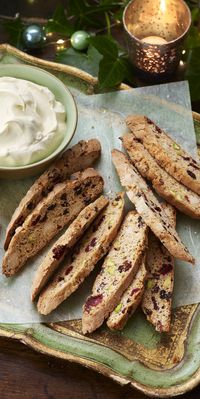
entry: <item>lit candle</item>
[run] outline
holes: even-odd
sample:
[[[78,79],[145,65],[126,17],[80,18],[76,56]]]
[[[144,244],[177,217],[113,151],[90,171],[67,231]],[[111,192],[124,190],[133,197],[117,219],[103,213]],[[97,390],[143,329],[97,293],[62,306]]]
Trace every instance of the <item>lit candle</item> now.
[[[123,14],[123,23],[126,34],[127,42],[127,49],[131,60],[138,70],[142,72],[144,78],[144,73],[156,75],[170,74],[175,70],[179,63],[181,51],[181,47],[185,36],[190,26],[191,20],[190,10],[184,0],[151,0],[147,1],[141,0],[131,0],[126,7]]]
[[[164,38],[157,36],[149,36],[144,38],[140,41],[142,42],[150,44],[159,45],[166,44],[167,42]]]

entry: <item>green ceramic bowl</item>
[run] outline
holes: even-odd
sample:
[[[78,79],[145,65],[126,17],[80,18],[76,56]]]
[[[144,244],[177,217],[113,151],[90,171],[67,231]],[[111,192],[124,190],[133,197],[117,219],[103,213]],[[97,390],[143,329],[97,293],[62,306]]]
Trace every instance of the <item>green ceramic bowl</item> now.
[[[57,149],[47,157],[37,162],[25,166],[11,167],[4,167],[0,166],[0,178],[7,178],[18,179],[39,174],[47,168],[52,162],[56,158],[62,153],[69,143],[73,136],[76,128],[78,115],[75,101],[71,93],[60,80],[53,75],[46,71],[36,67],[26,65],[6,64],[0,65],[0,77],[7,76],[27,80],[46,87],[55,95],[56,100],[60,101],[64,105],[66,113],[66,129],[63,140]]]

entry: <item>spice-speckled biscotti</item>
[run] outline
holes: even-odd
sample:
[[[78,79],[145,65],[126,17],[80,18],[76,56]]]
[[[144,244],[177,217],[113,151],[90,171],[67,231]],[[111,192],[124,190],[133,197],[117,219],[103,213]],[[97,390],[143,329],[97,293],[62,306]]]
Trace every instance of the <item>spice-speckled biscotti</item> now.
[[[179,145],[152,121],[147,117],[140,115],[127,116],[126,122],[131,131],[143,144],[148,151],[165,170],[177,180],[193,191],[200,195],[200,164],[194,159]]]
[[[187,188],[187,187],[180,183],[176,180],[163,169],[150,154],[142,144],[135,138],[133,134],[125,134],[122,138],[123,145],[127,152],[131,160],[134,165],[142,175],[144,177],[151,181],[153,187],[157,193],[172,205],[174,206],[182,212],[190,216],[190,217],[200,219],[200,196]]]
[[[43,261],[36,272],[32,285],[31,296],[32,300],[34,300],[56,270],[68,252],[75,244],[98,215],[103,208],[107,205],[109,201],[103,196],[101,196],[92,203],[82,210],[74,221],[70,225],[65,232],[55,243],[49,251],[45,257]]]
[[[105,259],[100,272],[96,279],[92,289],[92,294],[87,299],[83,307],[82,326],[82,330],[83,334],[90,333],[97,329],[109,315],[119,302],[123,293],[130,284],[137,271],[147,245],[147,240],[148,228],[136,211],[133,211],[128,213],[114,242],[108,254]]]
[[[149,322],[155,326],[156,331],[161,332],[169,332],[170,328],[172,300],[174,281],[174,260],[168,251],[152,233],[149,234],[149,246],[147,253],[146,265],[148,272],[148,278],[142,301],[142,308]],[[176,210],[169,205],[166,205],[165,209],[173,226],[175,227],[176,221]]]
[[[147,271],[145,265],[145,255],[137,272],[130,285],[126,290],[122,296],[118,304],[112,312],[109,317],[107,321],[107,325],[110,329],[115,330],[122,330],[125,325],[127,321],[135,311],[141,302],[145,286],[145,282],[147,277]]]
[[[111,244],[115,238],[122,221],[124,210],[124,194],[119,192],[106,208],[93,223],[89,228],[85,235],[76,245],[73,250],[71,255],[67,257],[61,269],[57,271],[52,281],[40,295],[37,306],[38,312],[45,315],[48,314],[74,292],[94,268],[97,263],[108,251]]]
[[[193,263],[195,263],[195,260],[181,241],[176,231],[170,223],[165,212],[161,207],[159,202],[145,181],[142,177],[130,162],[126,155],[117,150],[112,150],[112,159],[120,179],[121,184],[125,187],[127,195],[130,200],[135,206],[137,211],[142,217],[145,222],[174,257]]]
[[[56,160],[34,183],[22,199],[15,211],[7,228],[4,248],[7,249],[17,227],[21,226],[26,218],[36,206],[53,188],[56,184],[62,182],[73,173],[91,166],[100,156],[101,148],[99,141],[95,139],[91,139],[91,140],[79,142],[71,148],[65,151],[60,159]]]
[[[46,198],[41,201],[34,210],[27,218],[22,226],[18,228],[10,243],[9,247],[4,257],[2,266],[3,272],[7,277],[13,275],[25,264],[27,260],[35,255],[66,225],[72,221],[84,207],[99,196],[103,189],[103,179],[94,169],[89,168],[82,172],[82,173],[78,180],[68,181],[56,185]]]

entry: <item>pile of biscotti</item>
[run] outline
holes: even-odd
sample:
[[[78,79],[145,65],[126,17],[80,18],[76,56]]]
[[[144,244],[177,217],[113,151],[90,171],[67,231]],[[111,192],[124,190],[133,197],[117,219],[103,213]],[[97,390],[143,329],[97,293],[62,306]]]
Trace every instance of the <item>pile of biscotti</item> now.
[[[103,259],[100,271],[93,285],[92,292],[83,306],[82,327],[83,334],[93,332],[106,320],[109,329],[122,329],[128,319],[140,304],[147,318],[159,332],[168,332],[170,328],[172,297],[174,281],[174,257],[194,264],[194,259],[180,239],[176,231],[176,209],[194,218],[200,219],[200,165],[164,132],[145,116],[129,116],[126,121],[130,131],[121,138],[124,147],[128,155],[116,150],[112,150],[112,159],[127,196],[134,205],[133,210],[124,215],[124,192],[116,193],[111,200],[102,195],[104,182],[99,173],[90,166],[100,157],[101,149],[98,140],[81,141],[62,155],[33,185],[22,200],[13,215],[6,232],[5,247],[6,252],[3,261],[3,273],[7,276],[13,276],[57,234],[65,229],[43,259],[34,277],[31,295],[32,300],[37,299],[37,308],[39,313],[47,315],[71,295],[91,272],[100,260]],[[152,187],[165,201],[159,201],[144,178],[151,182]]]

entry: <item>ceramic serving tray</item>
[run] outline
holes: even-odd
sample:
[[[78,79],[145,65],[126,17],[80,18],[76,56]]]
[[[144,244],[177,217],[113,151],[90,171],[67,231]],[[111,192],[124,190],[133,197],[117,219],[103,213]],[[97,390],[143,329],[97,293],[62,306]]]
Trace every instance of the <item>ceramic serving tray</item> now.
[[[153,328],[139,311],[129,322],[122,332],[111,332],[104,327],[87,337],[83,336],[81,332],[81,320],[73,320],[65,322],[46,324],[0,324],[0,335],[14,339],[18,339],[36,350],[46,354],[78,363],[91,368],[109,377],[123,385],[128,384],[148,395],[160,398],[164,397],[175,396],[190,390],[200,382],[200,349],[199,345],[200,329],[200,310],[199,305],[186,305],[178,308],[174,311],[172,325],[170,334],[157,334]],[[98,91],[98,84],[97,79],[76,68],[39,59],[26,54],[4,43],[0,48],[0,63],[22,63],[39,66],[51,72],[63,81],[68,87],[84,93],[91,94]],[[200,129],[200,114],[193,113],[196,131]],[[123,84],[120,89],[128,89]]]

